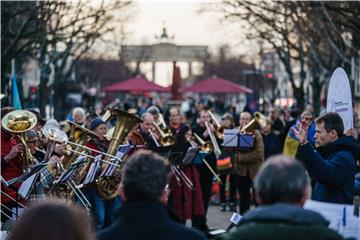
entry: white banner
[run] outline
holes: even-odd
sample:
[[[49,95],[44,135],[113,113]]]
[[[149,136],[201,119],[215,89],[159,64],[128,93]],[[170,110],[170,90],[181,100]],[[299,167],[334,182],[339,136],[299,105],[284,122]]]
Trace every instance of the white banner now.
[[[350,86],[347,74],[342,68],[339,67],[333,72],[328,89],[327,102],[327,112],[337,112],[341,117],[343,121],[344,125],[344,131],[346,131],[353,128],[353,117],[352,98]]]

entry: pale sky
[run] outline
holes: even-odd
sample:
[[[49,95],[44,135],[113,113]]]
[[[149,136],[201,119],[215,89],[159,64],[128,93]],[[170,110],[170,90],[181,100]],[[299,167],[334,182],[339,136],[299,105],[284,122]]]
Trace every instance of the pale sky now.
[[[135,1],[138,10],[130,31],[132,31],[132,35],[131,39],[137,44],[146,43],[152,43],[155,41],[154,34],[161,34],[161,29],[164,22],[168,30],[169,35],[175,34],[175,43],[179,44],[190,45],[194,44],[203,45],[214,45],[218,44],[222,41],[221,34],[216,31],[217,19],[211,19],[207,16],[198,14],[197,11],[200,8],[201,4],[211,4],[211,1],[186,1],[174,0],[160,1],[142,0],[140,1]]]
[[[178,45],[207,45],[212,52],[218,46],[225,43],[231,43],[230,37],[224,33],[219,26],[218,21],[215,17],[209,14],[198,14],[197,12],[202,4],[211,4],[216,1],[190,1],[170,0],[164,1],[142,0],[136,2],[136,15],[133,19],[132,23],[126,28],[131,34],[127,40],[127,44],[151,44],[156,42],[155,34],[160,35],[163,24],[164,23],[170,36],[175,35],[174,43]],[[166,86],[169,85],[172,77],[172,63],[158,63],[156,66],[156,83]],[[150,65],[144,65],[143,70],[148,78],[151,78],[151,70]],[[182,78],[187,77],[187,65],[180,64]],[[196,68],[193,72],[196,74]]]

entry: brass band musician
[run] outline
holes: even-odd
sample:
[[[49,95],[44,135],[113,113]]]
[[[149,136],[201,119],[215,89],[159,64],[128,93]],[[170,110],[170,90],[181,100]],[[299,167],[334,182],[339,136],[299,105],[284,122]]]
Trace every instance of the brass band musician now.
[[[144,122],[138,124],[129,134],[129,139],[132,145],[143,145],[147,147],[145,148],[152,149],[153,149],[157,147],[157,145],[155,141],[159,139],[158,135],[157,134],[154,130],[154,120],[155,120],[152,114],[147,112],[145,112],[141,117],[142,121]]]
[[[191,219],[196,216],[203,216],[205,213],[200,183],[200,176],[197,169],[193,163],[185,165],[179,165],[180,169],[192,183],[193,185],[192,189],[184,183],[182,179],[177,179],[174,175],[171,177],[169,186],[171,190],[169,198],[169,205],[173,212],[174,212],[183,224],[187,219]],[[177,153],[181,153],[185,154],[188,148],[192,146],[190,142],[192,138],[192,131],[189,125],[183,125],[175,136],[175,143],[172,147],[172,151]]]
[[[200,175],[200,183],[203,196],[203,201],[205,209],[205,215],[198,215],[193,218],[193,225],[197,228],[202,231],[207,232],[209,229],[207,225],[206,213],[208,208],[210,199],[213,175],[205,164],[197,164],[196,166],[198,171]],[[210,136],[206,126],[207,123],[210,123],[211,118],[207,110],[203,110],[200,112],[199,123],[193,127],[193,132],[200,136],[203,140],[208,141],[210,140]],[[213,151],[207,155],[205,159],[211,167],[211,168],[216,170],[216,157]],[[215,127],[211,124],[209,124],[210,131],[215,132]]]
[[[121,202],[120,198],[118,196],[113,199],[108,200],[106,199],[102,199],[99,194],[97,189],[93,186],[88,186],[85,191],[85,192],[92,207],[91,210],[94,218],[95,226],[95,230],[99,231],[111,225],[114,221],[113,216],[114,209],[120,206]],[[108,142],[105,137],[108,130],[106,123],[102,119],[98,117],[93,119],[90,126],[92,131],[100,137],[94,139],[92,138],[85,146],[89,147],[96,150],[106,153],[107,152]],[[96,156],[100,154],[96,152],[92,152],[92,156]],[[92,158],[89,162],[93,162]]]
[[[254,135],[254,147],[247,151],[236,150],[236,156],[235,156],[237,164],[237,185],[240,196],[240,214],[244,214],[250,207],[250,190],[252,187],[252,183],[255,176],[262,163],[264,162],[264,148],[262,136],[259,130],[254,128],[252,125],[251,129],[247,129],[246,132]],[[252,115],[248,112],[244,112],[240,114],[239,125],[240,130],[252,120]]]

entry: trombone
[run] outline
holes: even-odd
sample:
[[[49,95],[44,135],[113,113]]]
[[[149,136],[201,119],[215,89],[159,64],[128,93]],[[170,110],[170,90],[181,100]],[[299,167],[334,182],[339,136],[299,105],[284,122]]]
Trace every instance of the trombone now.
[[[201,151],[203,151],[209,154],[210,153],[213,151],[213,146],[211,142],[209,141],[205,141],[195,133],[194,134],[194,138],[198,141],[201,148]],[[221,185],[222,183],[222,182],[218,175],[216,173],[205,159],[202,159],[202,160],[209,170],[217,180]],[[189,139],[189,143],[190,143],[192,147],[196,147],[197,144],[191,139]]]
[[[215,127],[215,134],[217,138],[222,139],[224,138],[224,129],[220,124],[213,113],[210,111],[208,111],[208,112],[214,123]]]
[[[46,128],[42,130],[42,131],[45,137],[54,142],[55,143],[64,143],[73,145],[79,147],[83,148],[86,150],[96,152],[105,156],[116,159],[117,160],[122,161],[119,157],[105,153],[95,149],[69,141],[68,138],[64,132],[56,128]],[[90,158],[95,158],[94,156],[68,148],[67,149],[67,150],[74,153],[79,155],[83,155]],[[119,165],[106,160],[100,159],[100,161],[105,162],[112,165],[119,166]]]
[[[213,146],[211,142],[212,141],[205,141],[195,133],[193,134],[195,139],[199,144],[201,146],[201,150],[204,152],[208,153],[208,154],[212,152],[213,150]],[[190,139],[189,141],[192,146],[194,147],[196,143],[195,143]]]
[[[266,126],[266,117],[262,114],[259,112],[255,112],[254,115],[254,117],[250,122],[240,129],[240,133],[251,132],[253,132],[254,126],[255,128],[255,123],[259,124],[260,128],[265,128]],[[250,132],[249,130],[250,128]]]
[[[214,152],[217,157],[221,155],[221,153],[222,153],[215,137],[213,133],[210,128],[209,124],[206,120],[205,123],[205,125],[207,130],[212,143],[214,148]]]
[[[174,144],[174,139],[172,133],[165,133],[155,121],[154,123],[153,123],[155,127],[159,133],[160,134],[160,138],[159,142],[160,146],[170,146]],[[172,131],[169,128],[170,132]]]
[[[62,143],[67,141],[68,139],[65,133],[62,131],[56,128],[46,128],[42,130],[43,134],[46,138],[50,140],[50,142],[47,149],[47,157],[49,157],[55,148],[56,143]],[[79,200],[84,206],[88,211],[91,206],[91,205],[89,201],[79,188],[77,190],[75,182],[71,179],[67,181],[67,183],[70,188],[75,194],[78,198]],[[66,171],[62,163],[61,162],[57,162],[57,166],[58,168],[61,172],[65,172]]]

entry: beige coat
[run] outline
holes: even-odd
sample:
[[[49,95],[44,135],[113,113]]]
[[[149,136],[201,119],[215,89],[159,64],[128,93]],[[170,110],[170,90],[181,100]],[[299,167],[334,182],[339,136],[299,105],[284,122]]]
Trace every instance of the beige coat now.
[[[264,161],[264,146],[262,137],[261,133],[257,130],[255,130],[255,143],[254,141],[255,146],[253,150],[244,152],[245,151],[241,151],[237,150],[236,154],[237,172],[240,176],[246,176],[253,180],[255,177],[257,172],[261,165]]]

